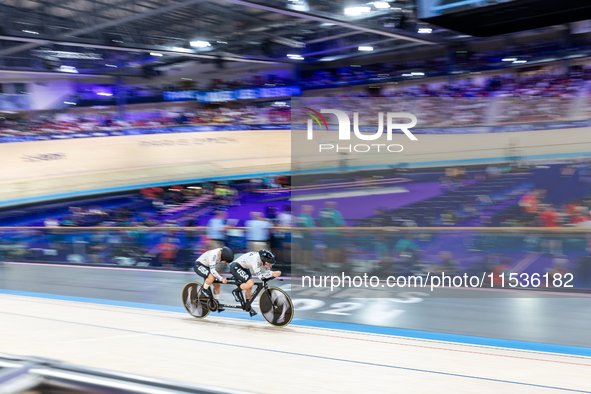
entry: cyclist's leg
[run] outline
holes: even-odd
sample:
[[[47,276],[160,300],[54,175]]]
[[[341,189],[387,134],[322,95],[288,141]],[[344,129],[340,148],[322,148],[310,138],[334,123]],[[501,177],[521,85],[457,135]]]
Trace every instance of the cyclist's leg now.
[[[209,276],[212,276],[209,267],[208,267],[204,265],[199,262],[195,262],[194,269],[195,273],[205,279],[206,283],[207,281]]]
[[[213,294],[216,299],[220,299],[221,288],[221,284],[217,282],[213,282]],[[227,268],[226,269],[226,264],[220,262],[216,264],[216,269],[218,273],[224,273]],[[219,247],[223,247],[223,244],[220,246]]]
[[[205,279],[203,286],[203,291],[208,297],[213,298],[210,288],[211,284],[214,282],[215,278],[210,272],[210,268],[204,265],[199,262],[195,262],[194,271],[200,276]]]
[[[249,269],[244,268],[238,263],[235,262],[230,265],[230,272],[232,275],[240,285],[243,290],[247,288],[245,285],[248,281],[252,279],[252,276]],[[254,279],[253,282],[254,284]]]
[[[214,283],[213,284],[213,294],[216,299],[219,299],[221,290],[221,284],[216,282]],[[212,275],[211,275],[212,277],[214,276]]]
[[[245,300],[242,292],[245,288],[250,289],[254,283],[249,270],[244,268],[239,264],[234,262],[230,266],[230,272],[237,282],[238,286],[232,293],[235,297],[238,302],[240,302],[243,307],[245,306]]]
[[[241,289],[244,290],[245,290],[245,295],[246,299],[250,299],[250,298],[252,294],[252,288],[254,285],[254,279],[251,278],[250,280],[245,283],[241,284]]]
[[[230,265],[230,270],[233,276],[240,285],[240,289],[245,291],[245,298],[249,299],[252,293],[252,288],[254,285],[254,280],[249,269],[244,268],[236,262]]]

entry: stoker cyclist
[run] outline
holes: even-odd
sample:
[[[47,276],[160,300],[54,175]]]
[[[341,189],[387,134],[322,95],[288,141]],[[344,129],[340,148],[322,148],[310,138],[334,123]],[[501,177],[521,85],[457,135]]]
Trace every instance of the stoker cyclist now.
[[[202,254],[195,262],[194,269],[197,274],[205,279],[203,289],[205,295],[210,298],[214,298],[211,292],[210,286],[216,279],[225,284],[227,283],[227,279],[222,277],[217,270],[217,266],[222,263],[229,264],[234,260],[234,253],[229,247],[223,247],[210,250]],[[219,307],[218,312],[225,310]],[[215,298],[220,297],[217,293]]]

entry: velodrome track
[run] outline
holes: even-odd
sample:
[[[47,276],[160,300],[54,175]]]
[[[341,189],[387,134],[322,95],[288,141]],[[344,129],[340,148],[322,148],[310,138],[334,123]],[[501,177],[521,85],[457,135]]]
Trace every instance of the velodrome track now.
[[[296,301],[296,317],[288,327],[278,329],[269,325],[259,316],[252,319],[243,313],[226,312],[198,320],[188,315],[181,306],[180,291],[184,283],[196,279],[193,273],[6,263],[0,269],[0,351],[8,354],[41,356],[81,365],[179,381],[198,383],[262,393],[351,392],[457,393],[462,392],[494,393],[591,392],[588,377],[591,367],[591,337],[588,322],[591,305],[589,297],[525,298],[422,298],[420,294],[404,295],[396,302],[389,300],[345,300],[365,307],[347,310],[333,304],[344,300],[314,299],[326,304],[314,308],[310,301]],[[287,288],[289,282],[274,283]]]
[[[336,152],[318,152],[318,142],[292,138],[290,130],[252,130],[159,134],[24,142],[0,144],[0,153],[8,166],[0,167],[0,206],[16,205],[39,201],[182,183],[288,174],[292,171],[325,172],[341,171],[342,155]],[[545,160],[576,159],[590,156],[591,144],[588,140],[589,128],[582,128],[474,134],[419,135],[419,139],[411,144],[405,135],[395,134],[391,142],[404,145],[403,153],[352,153],[347,155],[348,170],[368,170],[406,163],[414,167],[443,167],[451,165],[468,165],[505,162],[507,144],[518,143],[520,157],[524,160]],[[49,161],[39,159],[48,155],[55,159]]]

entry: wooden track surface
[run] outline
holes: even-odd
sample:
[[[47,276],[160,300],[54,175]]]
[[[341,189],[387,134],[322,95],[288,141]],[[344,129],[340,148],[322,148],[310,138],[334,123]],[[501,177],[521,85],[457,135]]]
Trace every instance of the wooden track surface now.
[[[0,294],[0,349],[7,354],[40,356],[80,365],[178,381],[206,384],[261,393],[462,393],[535,393],[570,392],[591,393],[588,376],[591,371],[591,359],[584,357],[419,339],[304,327],[293,324],[280,330],[258,321],[230,319],[214,316],[199,321],[188,314]]]
[[[259,131],[228,131],[86,138],[0,144],[0,153],[3,164],[0,168],[0,202],[64,193],[209,178],[324,168],[340,169],[344,156],[333,152],[318,152],[320,143],[338,143],[334,135],[318,133],[319,141],[306,141],[304,132],[293,134],[288,130],[263,130]],[[524,132],[474,134],[418,135],[418,141],[411,141],[403,135],[395,133],[391,141],[387,141],[385,135],[379,140],[365,142],[374,143],[401,144],[405,150],[400,153],[351,153],[346,155],[347,166],[387,166],[403,163],[440,163],[444,166],[463,160],[504,159],[508,144],[515,144],[519,156],[554,155],[585,155],[591,151],[589,128],[561,130],[544,130]],[[355,141],[346,141],[347,146]]]
[[[0,201],[62,193],[155,183],[163,183],[184,180],[240,175],[268,172],[284,172],[290,170],[290,130],[265,130],[261,131],[236,131],[160,134],[72,139],[0,144],[0,152],[6,165],[0,166]]]

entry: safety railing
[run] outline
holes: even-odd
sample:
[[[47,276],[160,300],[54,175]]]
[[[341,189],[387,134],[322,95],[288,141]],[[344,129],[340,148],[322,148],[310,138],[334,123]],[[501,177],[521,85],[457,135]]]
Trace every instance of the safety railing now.
[[[55,360],[33,357],[22,357],[0,354],[0,393],[7,394],[30,392],[53,392],[67,386],[68,391],[83,393],[96,394],[107,393],[111,394],[150,393],[168,393],[172,394],[181,393],[210,394],[247,394],[247,392],[201,385],[181,383],[160,379],[144,377],[130,374],[78,366],[64,363]]]
[[[225,239],[212,239],[205,227],[84,227],[57,228],[5,227],[0,229],[0,261],[22,263],[43,263],[111,266],[192,271],[195,259],[203,252],[224,245],[231,247],[237,256],[247,251],[268,248],[275,253],[282,274],[297,277],[310,273],[378,273],[382,275],[416,275],[425,276],[435,273],[462,274],[493,273],[504,276],[543,277],[552,278],[554,274],[568,278],[566,289],[591,290],[591,228],[469,227],[322,227],[272,228],[269,240],[248,239],[248,228],[235,226],[226,230]]]

